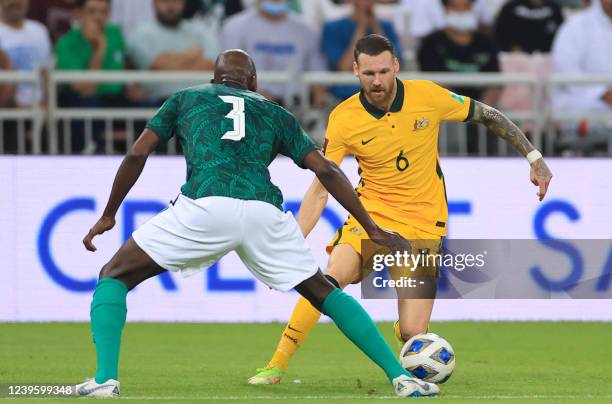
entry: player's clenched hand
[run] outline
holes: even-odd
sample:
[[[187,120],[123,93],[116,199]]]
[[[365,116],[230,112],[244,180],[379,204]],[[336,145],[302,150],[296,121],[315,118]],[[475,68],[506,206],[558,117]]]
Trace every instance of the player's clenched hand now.
[[[101,217],[96,223],[89,231],[83,240],[83,245],[84,243],[86,249],[93,252],[97,250],[92,241],[95,236],[102,234],[107,231],[113,228],[115,224],[115,219],[110,217]]]
[[[372,240],[383,246],[388,248],[392,253],[396,251],[406,251],[411,252],[411,247],[410,242],[397,233],[392,231],[378,227],[373,231],[368,234],[368,235]]]
[[[539,186],[539,190],[537,194],[541,202],[545,196],[550,182],[552,178],[552,174],[550,170],[542,157],[531,164],[531,168],[530,175],[531,181],[534,185]]]

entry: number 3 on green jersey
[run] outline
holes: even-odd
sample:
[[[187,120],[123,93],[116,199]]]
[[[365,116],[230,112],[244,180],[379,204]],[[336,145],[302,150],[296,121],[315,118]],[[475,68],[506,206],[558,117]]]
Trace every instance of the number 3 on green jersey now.
[[[225,117],[233,120],[233,129],[224,134],[221,139],[236,141],[240,141],[245,135],[245,106],[243,98],[234,96],[218,96],[226,103],[232,104],[232,109]]]

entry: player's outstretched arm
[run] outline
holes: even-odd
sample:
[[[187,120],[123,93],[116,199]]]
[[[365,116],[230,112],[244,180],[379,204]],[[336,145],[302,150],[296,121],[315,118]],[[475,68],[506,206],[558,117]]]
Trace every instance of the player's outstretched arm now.
[[[305,194],[297,215],[297,221],[304,236],[307,237],[319,220],[326,205],[328,200],[328,191],[321,183],[318,178],[315,178]]]
[[[545,197],[552,175],[541,154],[530,142],[520,128],[516,125],[502,113],[496,109],[480,102],[473,100],[474,106],[474,114],[469,122],[476,122],[481,123],[498,136],[509,143],[520,153],[527,158],[531,166],[530,178],[532,183],[539,187],[538,195],[540,202]]]
[[[113,228],[115,223],[115,216],[118,209],[126,196],[139,177],[148,157],[155,149],[159,141],[159,137],[154,132],[146,128],[128,152],[122,162],[115,177],[107,204],[100,219],[89,231],[83,240],[86,249],[90,251],[96,251],[96,248],[92,242],[93,238]]]
[[[403,239],[396,233],[382,229],[374,222],[365,209],[358,197],[352,185],[348,179],[337,165],[323,156],[320,151],[316,150],[311,152],[304,158],[303,165],[307,168],[314,172],[320,182],[331,194],[363,227],[371,239],[376,240],[387,246],[392,250],[409,250],[409,246],[408,241]]]

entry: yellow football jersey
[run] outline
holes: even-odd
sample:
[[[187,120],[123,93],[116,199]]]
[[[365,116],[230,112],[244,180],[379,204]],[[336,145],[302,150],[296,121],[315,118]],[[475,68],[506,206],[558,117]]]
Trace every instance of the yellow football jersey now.
[[[442,236],[446,235],[448,212],[444,179],[438,160],[438,144],[439,126],[442,121],[465,121],[472,117],[474,105],[470,98],[457,95],[429,81],[415,80],[397,81],[397,93],[389,112],[383,112],[369,103],[362,91],[339,104],[330,114],[324,148],[325,156],[339,165],[347,154],[354,155],[358,162],[361,179],[357,189],[360,199],[368,211],[401,223],[408,224],[430,233]]]

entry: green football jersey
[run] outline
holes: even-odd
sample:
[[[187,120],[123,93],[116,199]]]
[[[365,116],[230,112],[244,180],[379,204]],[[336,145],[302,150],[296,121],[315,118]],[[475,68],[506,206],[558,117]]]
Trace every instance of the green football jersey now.
[[[289,157],[301,168],[305,155],[317,148],[313,141],[305,134],[296,118],[288,111],[254,92],[219,84],[205,84],[183,90],[170,97],[146,126],[156,133],[162,141],[168,141],[172,136],[176,136],[185,156],[187,165],[186,182],[180,190],[184,195],[193,199],[209,196],[222,196],[245,200],[257,200],[270,203],[282,209],[283,198],[280,190],[271,181],[268,166],[279,153]]]

